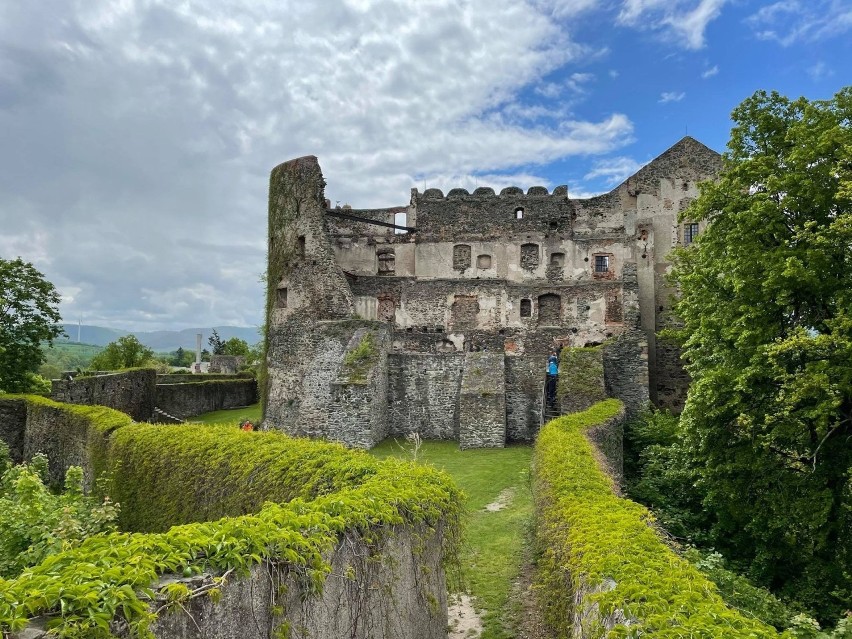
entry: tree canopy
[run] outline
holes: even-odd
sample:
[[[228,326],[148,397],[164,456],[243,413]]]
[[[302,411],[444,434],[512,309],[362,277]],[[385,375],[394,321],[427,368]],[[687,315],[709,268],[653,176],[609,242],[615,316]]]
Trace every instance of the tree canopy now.
[[[45,341],[49,343],[63,333],[58,324],[61,318],[58,311],[59,295],[54,286],[31,264],[19,258],[8,260],[0,258],[0,391],[11,392],[27,392],[30,388],[34,373],[45,359],[40,344]]]
[[[109,343],[104,349],[93,358],[90,367],[95,370],[114,370],[137,367],[152,363],[154,356],[153,350],[145,346],[133,335],[126,335],[113,342]]]
[[[733,111],[734,126],[719,181],[702,185],[700,196],[683,215],[690,221],[708,220],[709,225],[692,246],[675,251],[673,277],[681,294],[676,306],[686,367],[693,380],[678,430],[698,489],[712,518],[711,540],[728,555],[748,565],[751,575],[826,615],[838,615],[852,598],[852,444],[852,128],[852,88],[846,88],[827,101],[790,100],[775,93],[758,92]]]

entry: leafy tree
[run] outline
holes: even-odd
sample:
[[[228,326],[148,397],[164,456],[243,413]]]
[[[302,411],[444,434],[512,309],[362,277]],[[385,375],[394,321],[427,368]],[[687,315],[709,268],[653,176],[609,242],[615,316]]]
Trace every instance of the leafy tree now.
[[[207,349],[202,349],[201,354],[201,361],[204,362],[209,362],[211,357],[211,352]]]
[[[0,258],[0,391],[11,392],[26,392],[31,390],[33,375],[44,360],[41,344],[42,340],[52,345],[52,340],[62,334],[62,329],[57,325],[61,318],[58,310],[59,296],[54,286],[31,264],[19,258],[8,260]]]
[[[18,575],[24,568],[38,564],[49,555],[75,546],[93,534],[115,530],[119,506],[106,497],[101,501],[83,495],[83,473],[80,467],[70,466],[66,474],[64,490],[61,494],[53,494],[45,484],[47,473],[47,457],[37,454],[30,464],[12,466],[8,460],[8,448],[0,441],[0,577],[8,578]]]
[[[194,361],[194,354],[191,352],[179,347],[176,351],[172,352],[170,362],[174,366],[187,367],[191,366]]]
[[[212,349],[212,353],[217,355],[224,354],[225,343],[220,337],[216,329],[214,328],[211,335],[208,339],[208,343]]]
[[[250,355],[250,347],[246,341],[236,337],[232,337],[224,342],[222,353],[226,355],[242,356],[247,357]]]
[[[91,360],[91,368],[95,370],[115,370],[126,368],[138,367],[150,363],[154,357],[153,350],[141,344],[134,335],[126,335],[109,344]]]
[[[733,111],[734,126],[719,181],[703,185],[700,195],[683,217],[711,222],[693,246],[675,251],[673,277],[682,292],[675,309],[683,324],[679,332],[686,366],[693,380],[678,431],[691,475],[712,518],[711,538],[724,555],[748,568],[752,577],[819,613],[820,622],[839,615],[852,599],[852,289],[852,88],[845,88],[828,101],[789,100],[775,93],[758,92]]]

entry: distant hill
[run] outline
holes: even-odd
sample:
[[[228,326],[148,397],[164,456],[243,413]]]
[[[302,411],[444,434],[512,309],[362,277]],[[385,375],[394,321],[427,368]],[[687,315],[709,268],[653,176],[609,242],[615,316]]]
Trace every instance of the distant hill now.
[[[90,325],[81,325],[79,333],[79,341],[85,344],[104,346],[124,335],[133,334],[142,343],[157,352],[164,352],[173,351],[180,347],[194,351],[196,342],[196,333],[202,333],[202,348],[208,348],[208,339],[215,327],[222,341],[235,337],[245,340],[250,346],[261,340],[257,327],[247,327],[221,326],[208,328],[190,328],[177,331],[127,331]],[[55,341],[58,343],[78,341],[78,324],[61,324],[68,336]]]

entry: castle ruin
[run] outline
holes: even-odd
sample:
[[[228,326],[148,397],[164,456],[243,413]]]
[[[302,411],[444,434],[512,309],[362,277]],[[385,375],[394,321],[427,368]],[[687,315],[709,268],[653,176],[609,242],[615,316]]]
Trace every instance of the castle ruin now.
[[[380,209],[331,209],[323,194],[325,184],[317,159],[311,155],[276,166],[270,178],[267,325],[267,371],[264,425],[295,435],[324,438],[367,449],[388,436],[405,436],[415,431],[425,439],[456,439],[462,447],[502,446],[507,442],[533,440],[544,418],[544,379],[547,354],[557,346],[579,347],[600,345],[604,390],[635,412],[650,399],[656,406],[679,410],[688,384],[676,347],[655,335],[667,322],[672,292],[665,280],[669,250],[688,243],[702,229],[698,223],[678,223],[678,216],[698,194],[697,182],[714,178],[722,166],[720,155],[687,136],[610,192],[590,199],[572,199],[566,187],[505,188],[498,194],[490,188],[412,191],[409,205]]]

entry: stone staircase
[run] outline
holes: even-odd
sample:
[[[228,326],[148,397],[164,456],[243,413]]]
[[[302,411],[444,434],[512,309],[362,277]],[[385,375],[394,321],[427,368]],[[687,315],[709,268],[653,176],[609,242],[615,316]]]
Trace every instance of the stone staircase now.
[[[158,423],[186,423],[186,420],[183,419],[170,414],[157,407],[154,407],[154,413],[150,421]]]

